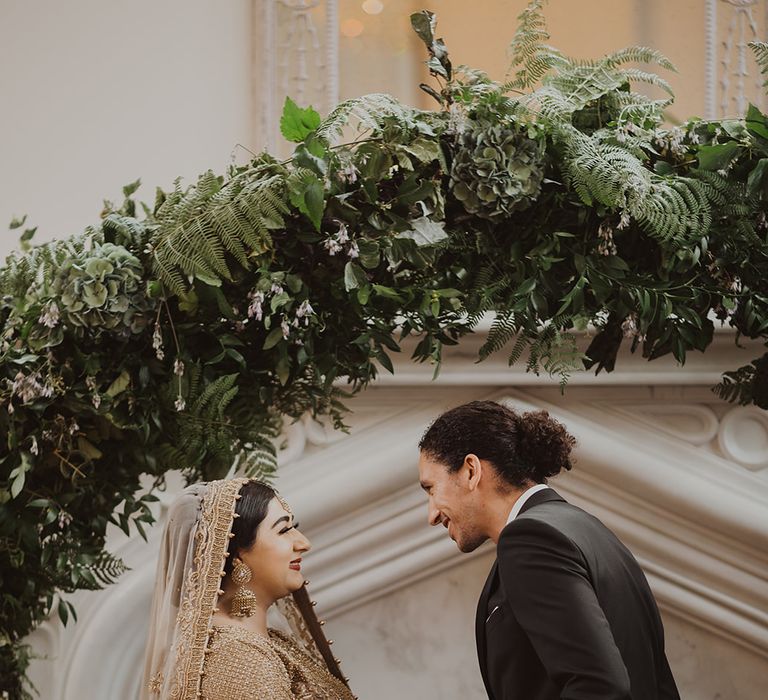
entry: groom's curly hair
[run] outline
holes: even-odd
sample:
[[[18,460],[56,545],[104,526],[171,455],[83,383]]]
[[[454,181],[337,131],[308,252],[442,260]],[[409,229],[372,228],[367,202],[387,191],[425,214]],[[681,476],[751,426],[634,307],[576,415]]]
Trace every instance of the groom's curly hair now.
[[[438,417],[427,430],[419,442],[419,450],[429,458],[446,466],[450,472],[459,471],[468,453],[491,462],[503,483],[519,489],[532,482],[545,483],[546,479],[572,467],[571,452],[577,441],[565,428],[545,411],[520,413],[493,401],[474,401],[449,410]]]

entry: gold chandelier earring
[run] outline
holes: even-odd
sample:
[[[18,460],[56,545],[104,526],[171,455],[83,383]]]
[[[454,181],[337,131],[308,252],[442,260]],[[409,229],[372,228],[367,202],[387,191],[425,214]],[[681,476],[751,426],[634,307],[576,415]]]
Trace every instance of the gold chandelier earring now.
[[[238,587],[232,600],[231,605],[231,615],[238,617],[250,617],[254,612],[257,602],[255,594],[249,589],[244,586],[252,580],[252,570],[239,558],[233,559],[233,568],[231,576],[232,580]]]

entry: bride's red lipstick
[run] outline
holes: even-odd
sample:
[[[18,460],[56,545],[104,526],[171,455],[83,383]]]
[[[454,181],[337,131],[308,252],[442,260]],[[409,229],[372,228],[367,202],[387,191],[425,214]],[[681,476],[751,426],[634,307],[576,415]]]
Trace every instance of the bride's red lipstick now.
[[[297,558],[299,559],[294,560],[290,563],[289,567],[294,570],[299,571],[301,570],[301,564],[302,558]]]

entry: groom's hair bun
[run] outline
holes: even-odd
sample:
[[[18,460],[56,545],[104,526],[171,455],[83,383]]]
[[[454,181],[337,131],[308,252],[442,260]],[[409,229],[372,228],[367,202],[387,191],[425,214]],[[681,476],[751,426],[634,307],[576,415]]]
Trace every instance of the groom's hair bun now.
[[[446,465],[451,472],[459,471],[467,454],[474,454],[480,459],[490,461],[499,475],[502,484],[520,488],[532,482],[545,483],[548,478],[572,468],[571,453],[576,441],[563,425],[554,419],[545,410],[519,413],[508,407],[492,401],[473,401],[445,412],[435,420],[425,433],[419,444],[419,449],[431,459]]]
[[[522,463],[531,465],[534,482],[543,483],[546,479],[572,467],[571,452],[576,443],[576,439],[568,433],[564,425],[555,420],[544,410],[521,413],[518,417],[518,454]]]

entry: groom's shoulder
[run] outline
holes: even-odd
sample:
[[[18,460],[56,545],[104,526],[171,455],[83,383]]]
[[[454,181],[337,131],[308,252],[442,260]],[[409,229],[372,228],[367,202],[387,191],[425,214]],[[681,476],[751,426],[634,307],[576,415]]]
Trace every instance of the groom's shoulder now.
[[[553,493],[547,500],[532,505],[521,512],[512,522],[508,523],[502,531],[501,536],[506,538],[527,535],[547,537],[560,536],[570,539],[577,533],[592,529],[600,529],[605,527],[595,516],[557,496]]]

